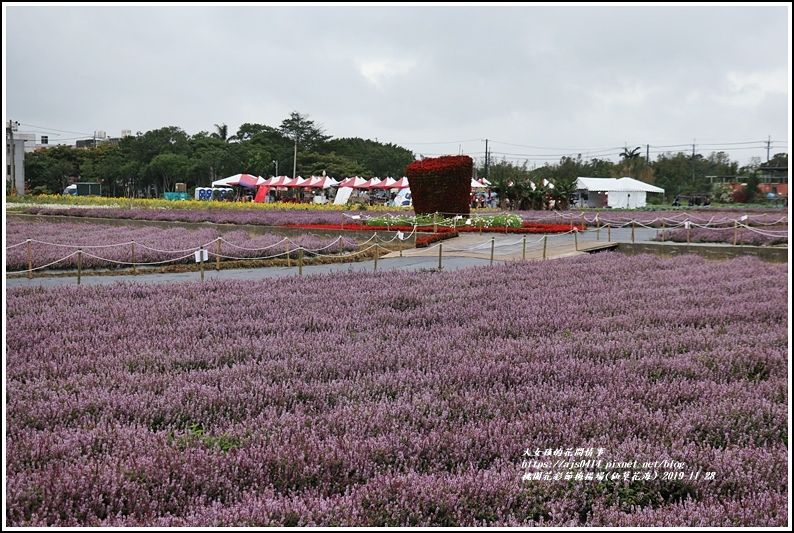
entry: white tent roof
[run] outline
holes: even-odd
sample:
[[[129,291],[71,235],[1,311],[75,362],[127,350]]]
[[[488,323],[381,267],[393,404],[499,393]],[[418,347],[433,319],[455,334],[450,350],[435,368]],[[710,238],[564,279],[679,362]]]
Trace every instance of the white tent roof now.
[[[619,179],[613,178],[600,178],[578,177],[576,187],[580,190],[585,190],[597,192],[605,191],[640,192],[655,192],[664,193],[664,189],[643,182],[629,177],[623,177]]]

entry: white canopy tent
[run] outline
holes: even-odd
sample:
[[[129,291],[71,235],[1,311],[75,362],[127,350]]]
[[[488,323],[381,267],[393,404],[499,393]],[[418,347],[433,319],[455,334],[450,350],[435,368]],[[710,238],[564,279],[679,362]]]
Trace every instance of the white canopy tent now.
[[[580,201],[571,207],[603,207],[632,209],[646,206],[647,192],[664,193],[664,189],[646,183],[629,177],[615,178],[601,178],[577,177],[576,188],[580,195]]]
[[[212,187],[237,186],[241,186],[251,188],[255,188],[267,181],[260,176],[256,176],[249,174],[237,174],[223,179],[216,180],[212,182]]]

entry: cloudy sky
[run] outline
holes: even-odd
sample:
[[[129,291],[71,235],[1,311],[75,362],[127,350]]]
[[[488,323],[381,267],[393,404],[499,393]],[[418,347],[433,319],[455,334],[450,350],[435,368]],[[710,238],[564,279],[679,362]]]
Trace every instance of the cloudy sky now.
[[[190,135],[226,124],[231,135],[245,122],[278,127],[294,110],[306,116],[333,138],[358,137],[399,145],[426,156],[463,153],[481,159],[487,145],[495,158],[533,165],[558,162],[563,155],[616,160],[622,148],[639,146],[654,159],[662,153],[724,151],[742,166],[754,158],[787,151],[791,125],[791,7],[788,3],[700,5],[465,4],[426,6],[406,4],[131,4],[36,4],[8,2],[3,4],[3,119],[17,121],[21,132],[49,135],[50,143],[72,144],[101,130],[113,137],[176,125]]]

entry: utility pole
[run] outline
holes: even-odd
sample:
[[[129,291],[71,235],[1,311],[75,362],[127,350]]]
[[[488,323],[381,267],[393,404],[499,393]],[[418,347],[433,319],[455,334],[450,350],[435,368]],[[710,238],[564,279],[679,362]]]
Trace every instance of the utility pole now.
[[[485,139],[485,179],[488,179],[488,139]]]
[[[14,136],[14,132],[18,126],[19,122],[9,120],[7,124],[7,132],[9,136],[10,162],[9,168],[12,186],[12,191],[15,195],[21,193],[16,186],[16,179],[15,158],[16,154]],[[23,189],[22,193],[24,193]]]
[[[695,182],[695,139],[693,139],[692,163],[692,174],[693,186]],[[695,192],[694,189],[693,192]]]
[[[298,134],[296,130],[295,135],[294,154],[293,175],[293,179],[295,179],[297,175],[296,173],[297,155],[297,150]]]
[[[768,136],[767,149],[767,165],[769,164],[770,158],[771,138],[771,136]]]

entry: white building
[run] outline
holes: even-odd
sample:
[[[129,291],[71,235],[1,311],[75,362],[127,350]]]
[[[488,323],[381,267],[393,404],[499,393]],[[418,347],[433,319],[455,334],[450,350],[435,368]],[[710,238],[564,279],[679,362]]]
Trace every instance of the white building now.
[[[604,207],[630,209],[644,207],[647,203],[647,193],[664,193],[664,189],[646,183],[629,177],[615,178],[600,178],[578,177],[576,184],[579,200],[572,207]]]

